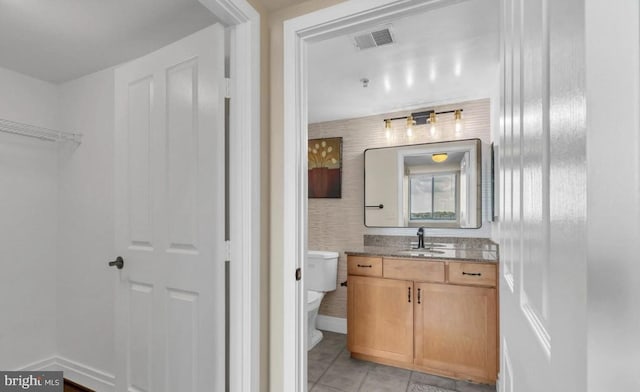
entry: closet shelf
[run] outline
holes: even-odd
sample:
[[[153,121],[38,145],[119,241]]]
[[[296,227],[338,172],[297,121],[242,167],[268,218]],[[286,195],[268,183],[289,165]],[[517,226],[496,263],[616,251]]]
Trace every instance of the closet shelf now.
[[[15,134],[53,142],[72,142],[77,144],[81,144],[82,134],[74,133],[60,131],[26,124],[15,122],[0,118],[0,132]]]

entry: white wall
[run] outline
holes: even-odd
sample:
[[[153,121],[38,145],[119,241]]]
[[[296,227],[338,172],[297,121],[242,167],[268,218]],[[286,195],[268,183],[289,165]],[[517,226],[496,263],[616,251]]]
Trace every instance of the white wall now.
[[[58,309],[57,328],[58,355],[105,374],[93,374],[101,380],[110,380],[115,370],[114,345],[114,290],[117,274],[115,270],[107,266],[108,261],[115,259],[114,248],[113,195],[113,155],[114,87],[113,70],[109,69],[60,85],[60,124],[65,129],[72,129],[83,134],[82,144],[75,149],[69,144],[61,151],[59,159],[60,168],[59,187],[59,240],[57,292]],[[95,380],[77,379],[85,385],[96,388]]]
[[[62,85],[54,85],[0,68],[0,118],[34,125],[77,132],[84,134],[82,145],[59,144],[0,133],[0,257],[3,266],[0,275],[0,369],[41,368],[65,370],[65,376],[99,390],[105,390],[105,382],[110,382],[115,368],[114,347],[114,287],[116,275],[106,264],[116,256],[113,252],[113,70],[102,71]]]
[[[0,133],[0,268],[0,369],[12,369],[21,368],[50,357],[55,353],[56,307],[55,289],[57,270],[56,266],[57,198],[57,146],[53,143]],[[0,118],[4,119],[53,128],[57,127],[57,86],[0,68]]]

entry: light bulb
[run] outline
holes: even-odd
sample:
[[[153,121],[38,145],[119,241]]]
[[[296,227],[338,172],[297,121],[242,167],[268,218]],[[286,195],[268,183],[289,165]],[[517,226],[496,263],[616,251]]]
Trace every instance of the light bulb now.
[[[456,134],[460,134],[462,130],[463,126],[462,121],[462,110],[458,109],[459,110],[455,110],[454,114],[455,124],[455,132]]]
[[[385,132],[386,138],[388,141],[391,137],[391,132],[392,128],[391,121],[390,119],[385,119]]]
[[[437,129],[436,130],[437,117],[435,112],[431,112],[429,117],[430,129],[430,133],[432,137],[435,136]]]
[[[407,117],[407,125],[406,130],[407,136],[411,137],[413,134],[413,127],[416,123],[415,119],[414,121],[412,114]]]

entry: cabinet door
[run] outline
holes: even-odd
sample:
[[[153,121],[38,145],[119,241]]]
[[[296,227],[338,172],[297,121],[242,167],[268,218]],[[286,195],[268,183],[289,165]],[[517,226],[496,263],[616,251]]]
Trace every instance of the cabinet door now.
[[[416,283],[415,326],[415,364],[426,369],[430,369],[459,378],[483,382],[495,382],[497,374],[497,344],[496,289],[489,288],[423,283]]]
[[[348,281],[348,348],[353,353],[368,355],[411,364],[413,360],[413,307],[415,300],[413,282],[400,280],[355,276],[350,275]]]

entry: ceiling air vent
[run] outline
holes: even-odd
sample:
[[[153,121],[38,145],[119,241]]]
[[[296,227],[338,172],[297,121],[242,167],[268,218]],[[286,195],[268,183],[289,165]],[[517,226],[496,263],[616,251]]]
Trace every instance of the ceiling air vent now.
[[[385,29],[378,30],[357,35],[354,37],[355,41],[355,45],[361,50],[372,48],[389,44],[394,43],[393,38],[391,32],[389,28],[383,28]]]

